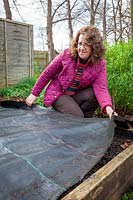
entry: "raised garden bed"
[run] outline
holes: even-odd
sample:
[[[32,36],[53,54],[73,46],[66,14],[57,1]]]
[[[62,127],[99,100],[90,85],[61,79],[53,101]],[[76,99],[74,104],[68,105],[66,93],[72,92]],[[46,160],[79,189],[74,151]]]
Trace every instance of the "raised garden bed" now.
[[[115,135],[111,145],[105,155],[101,160],[85,177],[80,183],[71,188],[58,199],[67,200],[116,200],[120,199],[121,196],[130,186],[132,189],[133,185],[133,166],[132,168],[133,160],[133,132],[131,127],[132,121],[129,124],[128,122],[129,126],[123,127],[119,127],[119,121],[115,130]]]
[[[90,200],[88,199],[95,200],[118,200],[123,192],[127,190],[128,188],[133,186],[133,168],[131,167],[133,162],[133,145],[130,145],[130,146],[118,155],[104,166],[92,175],[73,190],[61,199],[64,200]]]

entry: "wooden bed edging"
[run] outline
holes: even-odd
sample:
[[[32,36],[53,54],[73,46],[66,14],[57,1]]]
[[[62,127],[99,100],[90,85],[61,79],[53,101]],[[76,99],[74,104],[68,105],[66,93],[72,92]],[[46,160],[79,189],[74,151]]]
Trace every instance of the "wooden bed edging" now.
[[[128,187],[133,187],[133,144],[119,154],[104,166],[78,186],[72,191],[64,197],[63,196],[62,200],[118,200],[122,193],[125,192]]]

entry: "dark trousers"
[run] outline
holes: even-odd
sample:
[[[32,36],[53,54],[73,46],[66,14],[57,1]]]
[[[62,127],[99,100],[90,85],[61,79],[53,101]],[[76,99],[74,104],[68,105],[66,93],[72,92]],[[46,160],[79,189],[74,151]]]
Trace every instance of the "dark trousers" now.
[[[65,113],[78,116],[87,118],[92,117],[95,111],[99,104],[98,103],[92,88],[88,88],[86,89],[85,89],[72,96],[67,95],[63,95],[57,100],[53,103],[52,107],[57,111],[62,112],[60,113]]]

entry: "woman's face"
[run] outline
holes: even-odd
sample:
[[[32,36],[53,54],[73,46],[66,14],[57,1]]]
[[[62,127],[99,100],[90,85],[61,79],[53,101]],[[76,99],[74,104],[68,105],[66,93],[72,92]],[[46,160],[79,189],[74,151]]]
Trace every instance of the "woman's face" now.
[[[91,49],[92,50],[90,45],[89,44],[87,40],[86,40],[84,35],[80,35],[79,38],[78,43],[77,50],[79,57],[83,60],[88,60],[89,57],[91,53]]]

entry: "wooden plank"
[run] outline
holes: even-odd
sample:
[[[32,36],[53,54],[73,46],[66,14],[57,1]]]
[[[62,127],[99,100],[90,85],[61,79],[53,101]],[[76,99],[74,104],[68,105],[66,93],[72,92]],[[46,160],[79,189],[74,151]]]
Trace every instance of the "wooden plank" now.
[[[118,155],[103,167],[78,186],[72,191],[61,200],[118,200],[121,195],[129,186],[133,188],[133,145],[130,145],[130,146]]]
[[[14,21],[9,19],[1,18],[0,17],[0,21],[5,21],[12,24],[19,24],[25,26],[32,26],[32,24],[30,24],[22,22]]]
[[[33,48],[33,41],[32,43],[33,39],[33,28],[34,27],[30,26],[28,28],[28,33],[29,47],[29,77],[32,77],[34,72],[32,65],[33,67],[33,53],[34,55]]]
[[[21,66],[16,67],[12,66],[14,67],[11,67],[11,70],[9,67],[9,71],[8,84],[11,85],[18,83],[22,78],[30,77],[29,76],[29,70],[26,66],[20,67]]]
[[[5,87],[6,83],[5,78],[5,60],[3,63],[1,60],[0,65],[0,87]]]
[[[5,23],[4,21],[0,21],[0,85],[1,87],[6,86],[6,73],[5,75],[6,71],[6,56],[5,41]]]
[[[6,85],[5,85],[7,88],[8,84],[8,54],[7,41],[7,31],[6,20],[4,23],[4,38],[5,42],[4,46],[5,50],[5,79]]]

